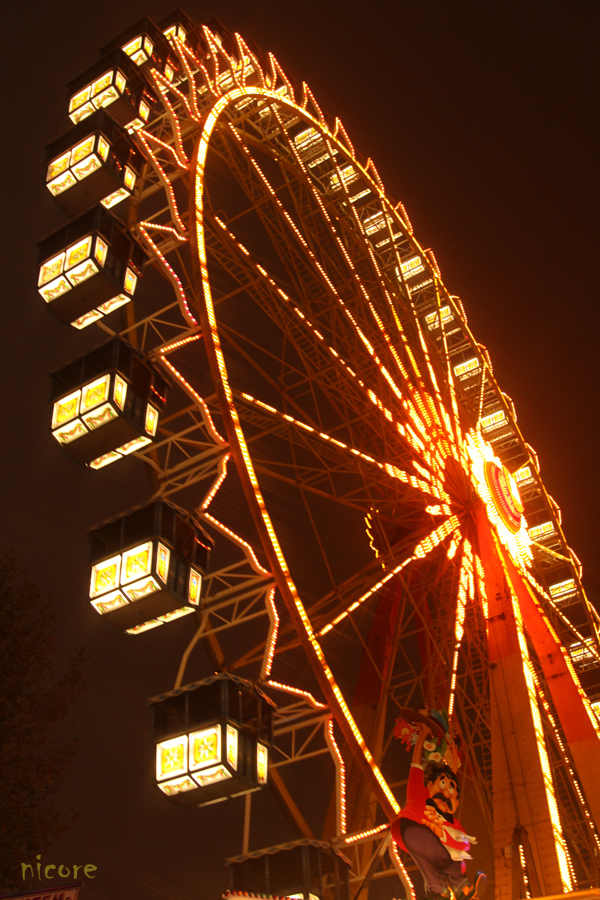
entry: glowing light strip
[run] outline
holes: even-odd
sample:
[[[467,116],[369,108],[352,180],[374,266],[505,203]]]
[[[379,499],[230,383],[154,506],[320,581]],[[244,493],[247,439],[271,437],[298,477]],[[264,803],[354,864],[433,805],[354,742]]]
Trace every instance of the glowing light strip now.
[[[314,708],[319,709],[327,709],[327,705],[317,701],[311,693],[294,687],[271,680],[267,680],[265,683],[274,688],[303,697],[309,701]]]
[[[216,495],[227,474],[227,465],[230,458],[231,454],[226,454],[219,462],[218,471],[218,475],[213,485],[209,491],[200,507],[201,512],[205,512],[208,508]]]
[[[391,845],[392,851],[395,863],[402,875],[402,879],[405,887],[408,887],[410,892],[410,900],[416,900],[416,894],[414,888],[400,857],[396,843],[392,840]]]
[[[222,49],[215,39],[213,32],[205,25],[201,27],[210,50],[209,58],[210,56],[212,58],[213,68],[213,77],[214,87],[213,87],[215,95],[222,95],[222,90],[219,84],[220,69],[219,64],[219,56],[222,51]],[[231,69],[230,64],[227,68]]]
[[[381,471],[385,471],[390,477],[401,481],[428,493],[433,493],[430,485],[425,483],[390,464],[381,462],[342,442],[326,434],[321,432],[289,415],[284,413],[244,392],[240,392],[240,396],[247,401],[311,433],[325,441],[349,452],[365,461],[376,465]]]
[[[185,172],[186,169],[180,165],[172,148],[145,130],[141,129],[136,132],[136,136],[144,146],[152,161],[153,166],[164,188],[171,213],[177,224],[185,234],[187,231],[186,227],[180,216],[173,188],[171,183],[153,151],[150,148],[148,141],[151,140],[168,150],[172,155],[176,165]]]
[[[486,586],[484,570],[479,556],[475,553],[474,556],[477,577],[477,584],[482,606],[483,614],[487,625],[487,620],[489,617],[489,610]]]
[[[422,474],[424,478],[428,480],[428,481],[437,480],[428,469],[427,469],[414,460],[413,459],[412,463],[415,469]]]
[[[162,226],[154,224],[150,222],[141,222],[138,226],[140,231],[163,266],[167,272],[167,276],[173,285],[179,298],[180,304],[184,316],[193,327],[198,328],[199,324],[191,312],[183,286],[179,278],[153,240],[148,233],[148,229],[171,232],[180,242],[186,242],[188,239],[182,236],[174,229],[168,226]]]
[[[267,606],[270,622],[270,629],[261,670],[261,679],[265,679],[269,677],[271,673],[278,634],[280,621],[274,600],[274,597],[276,588],[272,586],[267,597]]]
[[[353,160],[355,160],[355,153],[354,148],[340,119],[336,117],[335,121],[334,132],[334,137],[338,138],[337,137],[340,131],[345,141],[341,142],[346,144],[346,149],[349,150]]]
[[[411,236],[413,235],[413,228],[408,215],[404,206],[400,200],[395,209],[400,208],[404,222],[406,228]]]
[[[523,877],[527,900],[530,900],[531,896],[529,881],[527,873],[526,862],[523,848],[522,844],[519,844],[519,854]]]
[[[548,703],[540,684],[535,671],[533,673],[539,699],[543,706],[554,733],[555,738],[563,755],[566,767],[571,777],[572,783],[578,796],[580,804],[584,813],[598,849],[600,849],[600,839],[596,830],[594,821],[589,811],[578,780],[572,767],[572,763],[564,745]]]
[[[195,333],[197,334],[190,335],[186,337],[164,345],[160,348],[159,353],[162,354],[170,353],[174,350],[191,342],[201,339],[202,335],[199,333]]]
[[[220,94],[215,89],[212,78],[210,76],[204,64],[190,47],[182,43],[182,48],[198,69],[199,73],[203,76],[205,85],[210,92],[216,99]],[[177,41],[181,40],[178,37]]]
[[[412,556],[391,570],[389,573],[349,606],[333,620],[322,628],[318,633],[319,637],[324,636],[334,627],[342,621],[364,602],[368,599],[393,577],[409,564],[416,557]]]
[[[429,258],[438,277],[441,279],[441,271],[437,262],[437,260],[433,251],[430,247],[426,252]]]
[[[264,74],[256,56],[250,49],[242,37],[237,33],[235,33],[235,38],[238,46],[239,54],[241,59],[248,58],[253,66],[261,81],[261,86],[265,88],[266,84]],[[245,68],[244,66],[243,78],[245,83]]]
[[[178,57],[185,71],[189,89],[188,93],[191,103],[192,109],[186,104],[190,112],[190,116],[197,121],[200,121],[201,114],[197,104],[196,83],[188,61],[188,56],[195,60],[195,56],[186,46],[179,36],[175,35],[173,39],[173,43]]]
[[[153,157],[160,172],[162,173],[168,184],[170,184],[168,177],[162,169],[161,165],[156,158],[154,152],[148,147],[147,142],[151,141],[163,149],[166,153],[172,157],[174,165],[183,171],[188,171],[190,166],[189,161],[187,159],[181,159],[178,155],[177,149],[159,138],[155,135],[142,128],[135,132],[135,136],[141,138],[149,153]]]
[[[302,87],[303,94],[302,105],[303,110],[308,111],[309,102],[317,111],[319,124],[326,126],[326,122],[322,112],[310,88],[304,81]]]
[[[444,515],[448,516],[452,515],[450,506],[444,503],[439,505],[427,506],[424,511],[431,515],[436,516]]]
[[[372,836],[390,828],[390,823],[388,822],[383,824],[359,833],[348,835],[344,838],[344,842],[347,844],[355,843],[356,842]]]
[[[415,549],[414,553],[414,557],[419,558],[423,558],[449,535],[455,533],[461,535],[459,519],[455,516],[452,516],[439,526],[426,538],[419,543]]]
[[[449,386],[451,401],[451,408],[454,419],[453,423],[445,409],[439,389],[435,372],[430,356],[428,346],[423,331],[419,317],[416,313],[415,305],[411,298],[411,306],[413,310],[414,320],[422,349],[433,386],[441,416],[446,427],[446,431],[441,426],[438,432],[438,438],[443,444],[447,454],[451,454],[450,448],[447,444],[446,434],[452,435],[454,448],[465,469],[468,463],[468,458],[463,446],[457,402],[454,387],[454,383],[450,373],[449,380]],[[434,278],[435,284],[438,313],[441,322],[441,307],[438,283],[438,279]],[[447,347],[445,331],[442,327],[442,332],[446,353]]]
[[[163,104],[166,108],[168,117],[171,123],[174,133],[177,146],[177,157],[182,168],[188,169],[190,162],[184,148],[179,120],[167,95],[169,90],[178,97],[184,105],[190,118],[195,119],[186,97],[161,73],[157,69],[151,68],[150,74],[154,81]]]
[[[327,721],[326,732],[326,740],[336,758],[335,762],[337,774],[338,787],[339,823],[339,833],[342,835],[346,833],[347,824],[346,819],[346,787],[345,766],[343,758],[334,736],[334,722],[332,717]]]
[[[371,531],[372,521],[372,517],[370,512],[364,517],[365,525],[365,530],[367,535],[369,539],[369,545],[374,554],[376,559],[380,556],[379,552],[374,542],[374,536]],[[381,565],[384,571],[386,567],[384,562],[382,560]],[[323,634],[319,631],[319,635]]]
[[[564,836],[555,795],[550,764],[546,748],[542,722],[537,700],[533,668],[529,655],[520,608],[517,600],[511,591],[511,600],[517,631],[518,640],[522,658],[523,670],[527,688],[533,725],[536,737],[539,760],[543,778],[546,797],[557,857],[564,892],[571,891],[573,887],[568,862],[568,850]]]
[[[520,569],[521,573],[531,585],[537,591],[552,605],[556,613],[566,627],[580,642],[584,643],[586,639],[581,634],[578,630],[557,606],[555,600],[538,583],[530,572],[525,569]],[[595,646],[592,644],[588,647],[598,662],[600,662],[600,656]],[[540,608],[540,612],[549,625],[549,621]],[[550,626],[554,635],[555,635],[554,629]],[[568,653],[566,658],[570,659]],[[565,653],[567,652],[562,648]],[[560,643],[556,637],[558,643]]]
[[[396,426],[399,433],[404,437],[408,437],[412,446],[428,457],[424,443],[418,439],[410,429],[408,434],[404,425],[395,421],[391,412],[385,408],[381,401],[371,389],[367,389],[364,384],[334,348],[325,343],[323,344],[335,358],[337,363],[342,366],[349,375],[358,382],[362,390],[367,392],[369,398],[384,414],[389,421]],[[264,268],[250,259],[250,264],[274,287],[277,292],[287,303],[291,303],[289,296],[280,288]],[[246,256],[250,254],[216,214],[213,218],[229,237]],[[294,312],[313,333],[319,340],[324,342],[324,338],[301,310],[293,306]],[[438,486],[443,490],[442,483],[438,481]]]
[[[446,556],[449,560],[453,559],[458,549],[459,544],[457,540],[453,538],[449,545]]]
[[[385,379],[410,416],[418,430],[427,438],[427,432],[425,426],[417,415],[414,407],[402,394],[391,375],[379,358],[374,349],[352,314],[340,297],[325,270],[313,253],[291,217],[287,212],[264,174],[251,155],[232,125],[230,125],[230,130],[251,163],[257,174],[269,192],[295,236],[310,257],[337,302],[353,326],[363,344],[378,366]],[[328,222],[330,221],[321,199],[313,186],[314,196]],[[385,335],[386,342],[393,354],[395,361],[401,366],[389,337]],[[375,312],[368,295],[362,285],[358,282],[360,288],[365,297],[371,311]],[[304,164],[293,147],[299,165],[306,174]],[[333,229],[335,238],[343,249],[344,255],[348,258],[347,253]],[[382,324],[375,313],[375,321],[381,330]],[[312,180],[307,176],[309,185],[312,185]]]
[[[251,545],[209,513],[205,511],[202,515],[204,519],[211,523],[217,529],[228,536],[244,550],[251,563],[253,569],[260,574],[267,576],[271,576],[270,572],[261,566]]]
[[[470,543],[465,536],[463,544],[463,552],[461,562],[455,619],[455,648],[451,678],[448,706],[448,717],[452,716],[454,707],[459,653],[464,633],[464,624],[467,600],[472,598],[471,594],[473,555]]]
[[[199,406],[205,424],[211,436],[218,444],[223,445],[227,443],[217,430],[212,419],[210,412],[203,399],[171,363],[162,354],[158,354],[163,365],[167,367],[180,382],[189,395]]]
[[[477,423],[478,427],[483,428],[482,422],[485,391],[485,387],[487,382],[486,373],[485,361],[482,360],[483,364],[481,367],[481,378],[479,402],[478,417]]]
[[[271,66],[271,77],[266,80],[268,84],[270,81],[271,90],[275,92],[275,88],[277,81],[278,74],[284,83],[288,91],[290,97],[295,106],[295,95],[291,84],[289,80],[273,54],[269,52],[268,56]],[[281,95],[277,94],[275,96],[279,99],[281,99]]]
[[[196,232],[198,254],[204,297],[216,361],[232,424],[250,483],[255,495],[255,500],[295,608],[339,707],[366,761],[393,811],[399,812],[399,805],[376,764],[325,659],[288,569],[287,564],[265,506],[234,402],[219,337],[208,273],[203,224],[203,178],[210,137],[220,114],[230,102],[245,95],[245,91],[232,91],[216,103],[206,118],[203,130],[198,144],[195,177]],[[280,102],[279,96],[257,88],[252,92]]]
[[[459,655],[459,647],[456,647],[454,653],[452,669],[448,707],[448,717],[451,718],[453,713],[455,698],[455,692],[457,677],[457,671]]]

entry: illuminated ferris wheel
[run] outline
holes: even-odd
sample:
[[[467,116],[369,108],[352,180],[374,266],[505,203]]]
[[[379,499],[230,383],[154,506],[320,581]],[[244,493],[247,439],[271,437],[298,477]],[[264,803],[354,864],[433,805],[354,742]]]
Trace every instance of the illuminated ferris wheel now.
[[[143,633],[188,615],[194,624],[172,689],[154,699],[158,787],[176,802],[200,806],[245,793],[248,826],[251,791],[272,788],[305,840],[326,840],[352,862],[353,893],[380,878],[400,876],[408,898],[413,893],[411,861],[391,843],[388,825],[401,808],[407,765],[392,738],[393,721],[405,708],[445,709],[463,748],[464,819],[477,817],[480,850],[494,876],[497,897],[540,896],[598,884],[600,797],[598,778],[600,679],[599,619],[582,588],[579,562],[564,540],[558,507],[543,487],[535,454],[520,434],[512,402],[498,387],[487,351],[472,337],[460,299],[448,294],[432,252],[419,245],[402,204],[390,201],[373,163],[357,154],[341,123],[322,112],[307,85],[294,83],[275,60],[214,22],[199,27],[179,13],[156,25],[145,18],[103,50],[103,59],[70,85],[71,130],[48,148],[47,186],[72,221],[40,244],[39,289],[51,312],[75,328],[99,328],[99,347],[54,375],[53,435],[64,450],[110,481],[110,465],[133,453],[152,469],[156,493],[143,505],[92,531],[90,601],[105,620],[130,635]],[[320,767],[331,776],[317,830],[293,775],[293,766]],[[195,648],[203,646],[211,671],[193,669]]]

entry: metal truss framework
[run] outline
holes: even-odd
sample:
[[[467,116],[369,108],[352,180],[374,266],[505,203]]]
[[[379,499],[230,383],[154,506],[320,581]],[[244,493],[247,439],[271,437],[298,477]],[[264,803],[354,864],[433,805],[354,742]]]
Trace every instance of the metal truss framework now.
[[[352,851],[354,892],[364,897],[372,880],[399,875],[410,896],[412,863],[391,845],[385,822],[397,812],[406,778],[389,733],[398,708],[450,706],[467,751],[463,769],[492,844],[499,792],[492,747],[493,709],[489,654],[491,581],[483,562],[466,436],[474,433],[518,483],[529,532],[516,559],[522,580],[560,646],[573,676],[592,701],[600,697],[599,617],[583,592],[580,563],[564,539],[558,506],[544,488],[536,455],[519,431],[514,406],[495,381],[489,354],[471,335],[461,301],[446,291],[433,253],[417,243],[404,207],[389,200],[373,164],[356,154],[340,122],[323,115],[306,84],[298,87],[273,59],[251,50],[238,35],[205,26],[172,44],[181,65],[175,81],[150,68],[145,75],[160,101],[135,139],[146,161],[128,212],[127,225],[150,254],[150,266],[163,280],[144,297],[96,326],[131,342],[163,368],[173,387],[156,442],[136,454],[151,470],[155,493],[194,513],[215,541],[214,565],[206,580],[195,633],[183,654],[175,685],[182,686],[193,649],[202,644],[214,667],[258,680],[280,700],[271,770],[275,792],[300,834],[313,837],[315,827],[285,773],[298,762],[330,766],[332,791],[324,835]],[[545,783],[548,803],[555,797],[553,877],[556,890],[597,884],[599,842],[587,796],[534,639],[523,633],[531,673],[525,672],[519,714],[538,716],[551,774]],[[525,876],[539,879],[539,860],[528,852],[520,857]],[[519,605],[498,549],[507,604]],[[348,539],[348,560],[340,559],[329,531]]]

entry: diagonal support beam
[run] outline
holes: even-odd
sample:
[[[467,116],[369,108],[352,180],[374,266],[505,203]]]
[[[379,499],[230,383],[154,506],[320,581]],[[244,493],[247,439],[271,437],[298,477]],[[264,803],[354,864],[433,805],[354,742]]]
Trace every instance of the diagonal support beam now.
[[[269,767],[269,778],[272,790],[275,796],[287,817],[295,828],[299,829],[304,837],[314,840],[315,836],[303,816],[301,812],[287,788],[282,777],[276,769]]]

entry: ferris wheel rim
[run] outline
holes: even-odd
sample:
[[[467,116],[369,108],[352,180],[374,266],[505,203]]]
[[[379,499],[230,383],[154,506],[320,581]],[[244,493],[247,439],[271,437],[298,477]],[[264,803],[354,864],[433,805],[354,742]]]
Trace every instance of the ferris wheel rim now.
[[[268,97],[272,102],[286,106],[298,113],[309,123],[328,133],[346,155],[349,149],[339,142],[324,125],[296,104],[272,92],[257,88],[248,90],[238,89],[220,98],[207,116],[194,160],[194,195],[196,203],[196,226],[194,232],[200,265],[200,274],[204,300],[205,332],[211,336],[212,362],[218,375],[215,381],[227,412],[226,418],[229,441],[243,478],[246,499],[250,503],[259,532],[272,548],[271,554],[265,547],[272,569],[279,573],[279,587],[283,597],[289,590],[296,612],[296,627],[305,645],[306,649],[316,651],[318,665],[314,665],[314,670],[327,696],[334,677],[326,667],[326,680],[322,679],[324,659],[297,591],[290,578],[290,574],[264,503],[237,412],[234,393],[229,384],[226,365],[221,349],[207,266],[207,256],[204,238],[203,209],[204,172],[211,134],[216,126],[220,114],[224,112],[229,104],[249,94],[259,97]],[[348,706],[344,703],[341,714],[349,725],[353,737],[358,738]],[[358,742],[381,788],[380,773],[373,770],[371,752],[364,753],[364,741],[359,733]],[[393,797],[392,812],[397,813],[395,798],[384,788],[385,799],[389,802]],[[391,206],[377,184],[378,196]]]

